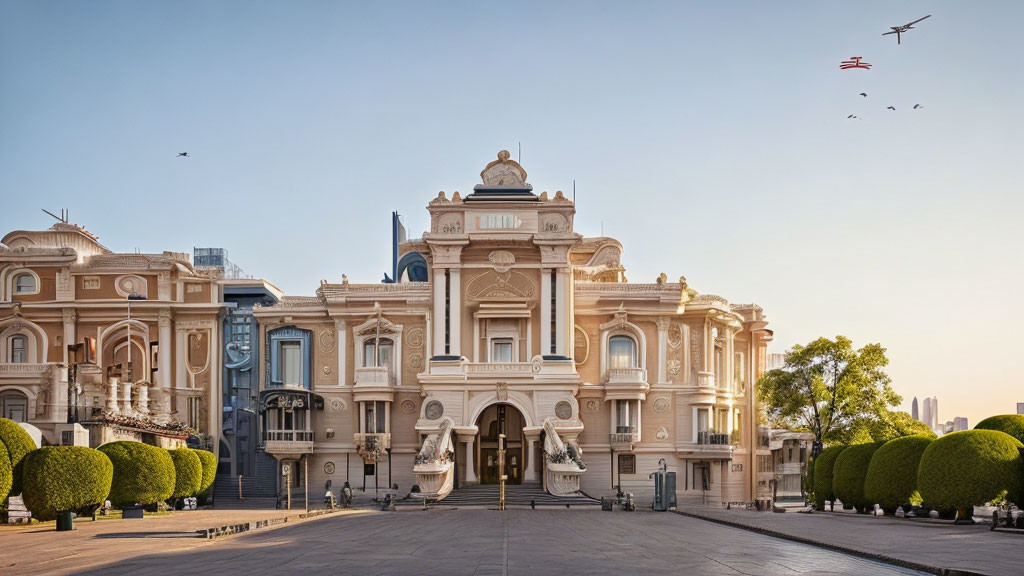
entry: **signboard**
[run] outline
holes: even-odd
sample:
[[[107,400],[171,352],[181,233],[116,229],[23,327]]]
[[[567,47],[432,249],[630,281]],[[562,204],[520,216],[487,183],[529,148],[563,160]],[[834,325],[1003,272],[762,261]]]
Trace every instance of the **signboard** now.
[[[283,463],[281,467],[283,477],[284,476],[289,476],[290,474],[290,468],[291,468],[290,464],[286,463]]]

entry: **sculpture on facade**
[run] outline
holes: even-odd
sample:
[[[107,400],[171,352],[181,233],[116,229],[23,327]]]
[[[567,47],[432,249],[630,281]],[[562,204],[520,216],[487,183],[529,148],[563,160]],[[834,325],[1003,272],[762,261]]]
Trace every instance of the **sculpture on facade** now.
[[[441,419],[438,431],[426,437],[422,446],[414,461],[413,471],[416,482],[419,486],[424,498],[431,500],[440,500],[447,496],[453,488],[454,476],[454,454],[451,436],[455,421],[450,417],[445,417]]]
[[[567,444],[563,442],[554,425],[554,418],[549,418],[544,422],[545,440],[544,444],[546,457],[545,468],[545,485],[548,492],[555,495],[568,495],[577,493],[580,489],[580,475],[586,468],[582,455],[581,449],[574,443]]]

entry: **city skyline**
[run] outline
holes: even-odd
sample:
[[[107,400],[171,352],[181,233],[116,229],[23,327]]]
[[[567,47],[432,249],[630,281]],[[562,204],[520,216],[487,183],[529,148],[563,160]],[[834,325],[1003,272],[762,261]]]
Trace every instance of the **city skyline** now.
[[[4,207],[0,228],[44,230],[53,220],[39,211],[64,209],[114,250],[157,251],[219,245],[249,274],[270,280],[291,295],[312,294],[321,278],[378,281],[390,267],[390,211],[401,212],[412,237],[424,231],[423,197],[471,189],[478,168],[500,148],[519,156],[537,190],[575,192],[581,233],[613,236],[625,245],[624,264],[632,282],[685,275],[693,288],[763,305],[776,337],[773,353],[823,336],[848,335],[857,347],[877,341],[888,349],[888,371],[908,413],[912,397],[939,396],[974,423],[1015,405],[1021,366],[1007,319],[1024,313],[1014,291],[1024,274],[1013,262],[1024,235],[1013,219],[1024,205],[1014,186],[1023,117],[1017,106],[1024,87],[1012,70],[1022,5],[1008,1],[967,6],[952,2],[862,3],[855,12],[843,5],[651,4],[642,12],[610,3],[585,12],[563,5],[425,7],[410,3],[362,7],[312,1],[293,11],[271,3],[162,5],[113,2],[47,4],[12,2],[0,7],[0,64],[6,89],[0,93],[0,187],[25,199]],[[897,43],[880,32],[927,13],[934,15]],[[838,70],[839,63],[856,55],[873,64],[870,70]],[[158,217],[166,211],[189,213],[183,222]],[[967,299],[998,302],[992,307],[967,306]],[[662,244],[678,246],[674,254],[655,253]]]

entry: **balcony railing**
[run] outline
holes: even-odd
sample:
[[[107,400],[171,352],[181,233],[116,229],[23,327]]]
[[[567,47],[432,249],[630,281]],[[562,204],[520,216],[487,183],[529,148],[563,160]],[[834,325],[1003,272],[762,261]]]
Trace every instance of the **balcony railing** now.
[[[609,368],[607,374],[607,382],[613,384],[645,383],[647,378],[645,369],[634,367],[628,367],[626,368]]]
[[[314,441],[314,434],[312,431],[300,430],[264,430],[261,445],[264,450],[269,453],[297,454],[312,453]]]
[[[730,445],[731,443],[729,434],[709,432],[698,432],[697,439],[697,444],[702,445]]]
[[[360,367],[355,369],[355,387],[366,386],[383,387],[396,385],[396,379],[391,369],[385,366]]]
[[[355,433],[354,440],[357,447],[361,447],[368,451],[373,451],[377,450],[382,451],[391,447],[391,435],[388,433]]]
[[[619,444],[639,442],[640,438],[639,430],[634,427],[616,427],[616,432],[609,434],[609,440],[611,444]]]

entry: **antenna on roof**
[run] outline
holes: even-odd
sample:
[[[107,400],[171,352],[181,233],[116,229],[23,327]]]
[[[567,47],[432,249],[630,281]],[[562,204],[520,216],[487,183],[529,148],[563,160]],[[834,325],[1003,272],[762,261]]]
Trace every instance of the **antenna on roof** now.
[[[61,216],[58,216],[49,211],[45,209],[40,209],[45,213],[49,215],[59,221],[66,224],[68,223],[68,212],[65,208],[61,210]]]
[[[518,147],[517,161],[521,166],[521,141],[517,143]]]

